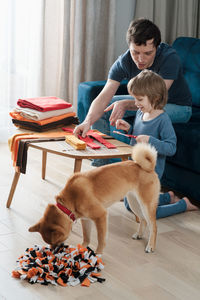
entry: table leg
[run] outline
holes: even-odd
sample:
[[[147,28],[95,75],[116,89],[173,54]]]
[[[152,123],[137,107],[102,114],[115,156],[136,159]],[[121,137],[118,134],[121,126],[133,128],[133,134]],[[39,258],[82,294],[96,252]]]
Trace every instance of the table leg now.
[[[47,151],[43,150],[42,153],[42,179],[45,179],[46,171],[46,167],[47,155]]]
[[[82,160],[83,159],[75,159],[74,168],[74,173],[77,172],[79,172],[81,170]]]
[[[15,172],[15,173],[11,187],[7,202],[6,207],[9,208],[11,204],[14,193],[17,185],[20,174],[20,172]]]

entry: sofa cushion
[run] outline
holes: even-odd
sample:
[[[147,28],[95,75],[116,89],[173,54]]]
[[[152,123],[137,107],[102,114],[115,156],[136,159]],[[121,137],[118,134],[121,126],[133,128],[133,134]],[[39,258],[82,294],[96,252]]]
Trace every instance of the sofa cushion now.
[[[183,69],[184,76],[189,86],[192,96],[192,102],[194,106],[200,107],[200,39],[196,38],[188,37],[180,37],[176,39],[172,45],[175,49],[181,60],[182,61]]]
[[[167,160],[168,161],[177,165],[178,166],[183,167],[189,170],[191,170],[200,174],[200,123],[198,122],[188,122],[190,123],[182,124],[174,124],[174,128],[177,136],[177,149],[176,154],[172,157],[168,157]]]

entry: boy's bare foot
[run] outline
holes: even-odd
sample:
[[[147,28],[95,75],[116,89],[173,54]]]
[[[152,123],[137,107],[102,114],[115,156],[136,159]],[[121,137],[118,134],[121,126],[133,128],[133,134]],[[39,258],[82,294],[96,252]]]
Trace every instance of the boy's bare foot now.
[[[199,208],[191,203],[189,199],[187,197],[183,197],[184,201],[185,200],[187,207],[187,211],[192,211],[200,209]]]
[[[191,203],[189,199],[186,197],[181,198],[184,199],[186,203],[187,207],[187,211],[191,211],[198,210],[199,208]],[[180,198],[179,197],[175,195],[173,191],[170,191],[168,192],[170,196],[171,201],[170,199],[170,203],[172,204],[177,202],[182,199]]]
[[[181,199],[175,195],[173,191],[170,191],[168,192],[170,196],[170,203],[172,204],[177,202]]]

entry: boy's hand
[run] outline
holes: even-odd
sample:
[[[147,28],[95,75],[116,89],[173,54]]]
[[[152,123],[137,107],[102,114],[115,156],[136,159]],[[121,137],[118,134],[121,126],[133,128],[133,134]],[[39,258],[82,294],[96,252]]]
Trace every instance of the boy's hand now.
[[[141,142],[145,143],[148,143],[149,141],[149,136],[147,135],[138,135],[136,138],[136,142],[139,143],[143,143]]]
[[[115,125],[118,130],[120,130],[118,129],[124,130],[128,132],[128,131],[130,128],[130,124],[122,119],[119,119],[117,120]]]

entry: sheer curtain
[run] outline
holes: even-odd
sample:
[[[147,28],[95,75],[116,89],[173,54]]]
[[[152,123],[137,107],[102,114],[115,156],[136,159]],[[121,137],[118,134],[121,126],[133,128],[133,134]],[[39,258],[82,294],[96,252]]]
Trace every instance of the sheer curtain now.
[[[76,110],[77,102],[77,89],[80,81],[89,80],[98,80],[106,78],[108,70],[114,59],[115,19],[115,10],[116,0],[23,0],[0,0],[0,35],[1,39],[0,48],[0,102],[1,106],[0,115],[0,141],[6,141],[13,129],[9,115],[9,111],[15,106],[18,99],[23,97],[54,96],[60,97],[71,102]]]
[[[171,44],[176,38],[180,36],[184,36],[200,38],[200,1],[198,0],[143,0],[136,0],[135,14],[134,18],[144,17],[148,18],[154,22],[158,25],[161,31],[162,35],[162,41]]]
[[[27,97],[39,95],[41,91],[41,82],[42,74],[41,70],[42,60],[42,50],[43,38],[41,29],[43,26],[43,1],[39,0],[30,1],[24,0],[9,0],[5,1],[1,0],[0,3],[0,80],[0,103],[1,107],[0,114],[0,140],[5,142],[12,129],[9,112],[16,103],[17,99],[21,97]]]
[[[114,60],[115,40],[115,34],[116,0],[73,0],[64,2],[64,16],[63,49],[63,54],[61,64],[62,69],[60,81],[60,93],[63,98],[73,102],[75,110],[77,106],[77,93],[78,83],[82,81],[97,80],[104,80],[107,76],[108,70]]]

